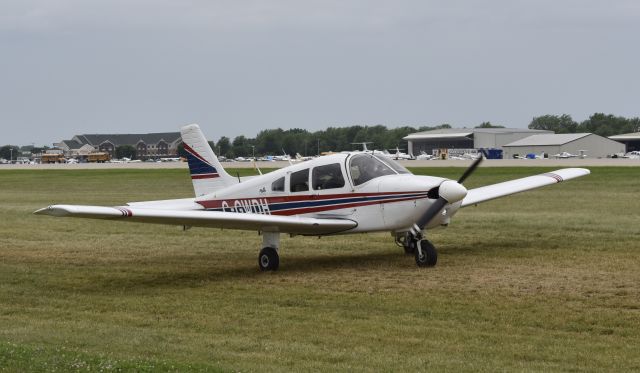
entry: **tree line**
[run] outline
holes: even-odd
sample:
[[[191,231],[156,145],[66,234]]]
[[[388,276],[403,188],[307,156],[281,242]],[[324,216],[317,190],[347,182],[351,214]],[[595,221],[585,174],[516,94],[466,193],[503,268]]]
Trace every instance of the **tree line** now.
[[[316,155],[323,152],[331,151],[335,152],[362,149],[361,145],[356,145],[352,143],[371,142],[369,149],[387,149],[394,152],[396,148],[406,152],[406,141],[401,139],[411,133],[451,127],[448,123],[443,125],[414,127],[406,126],[395,128],[388,128],[383,125],[368,126],[330,127],[324,130],[312,132],[298,128],[284,130],[280,128],[261,130],[255,138],[239,136],[232,139],[225,136],[221,137],[217,142],[209,142],[215,153],[229,158],[287,154],[291,156],[298,154],[305,156],[310,155]],[[179,154],[184,155],[182,147],[180,147]]]
[[[218,154],[228,158],[287,154],[293,156],[297,153],[304,155],[315,155],[328,151],[346,151],[362,148],[351,143],[372,142],[369,148],[381,150],[386,149],[393,151],[397,148],[406,152],[406,143],[402,138],[412,133],[437,129],[452,128],[448,123],[435,126],[422,126],[418,127],[406,126],[388,129],[385,125],[365,126],[358,125],[347,127],[330,127],[324,130],[312,132],[298,128],[284,130],[280,128],[261,130],[254,139],[243,135],[232,138],[223,136],[216,142],[210,142],[211,147]],[[556,133],[576,133],[585,132],[594,133],[604,137],[625,133],[640,132],[640,117],[628,118],[611,114],[595,113],[582,122],[574,121],[569,114],[535,116],[527,127],[531,129],[550,130]],[[12,156],[15,160],[20,149],[16,146],[6,145],[0,148],[0,158],[8,159]],[[136,148],[129,146],[121,146],[116,149],[116,157],[136,158]],[[489,122],[483,122],[476,128],[504,128]],[[179,154],[185,156],[184,148],[180,145]],[[41,151],[45,149],[33,149]]]
[[[436,126],[424,126],[418,127],[406,126],[395,128],[388,128],[383,125],[368,126],[330,127],[325,130],[312,132],[298,128],[287,130],[279,128],[260,131],[255,138],[239,136],[232,139],[223,135],[217,142],[209,142],[215,153],[228,158],[258,156],[267,154],[278,155],[285,153],[293,156],[297,153],[304,155],[316,155],[322,152],[331,151],[344,151],[362,148],[351,143],[372,142],[369,148],[382,150],[386,149],[391,151],[397,148],[406,152],[406,142],[402,138],[412,133],[437,129],[452,128],[448,123]],[[556,133],[574,133],[585,132],[594,133],[605,137],[623,133],[640,132],[640,117],[627,118],[611,114],[595,113],[585,120],[579,123],[573,120],[569,114],[555,115],[545,115],[533,118],[528,127],[532,129],[550,130]],[[489,122],[483,122],[475,128],[504,128],[504,126],[493,124]]]
[[[627,118],[620,116],[616,116],[612,114],[595,113],[587,119],[581,122],[574,121],[571,116],[567,114],[557,115],[545,115],[538,117],[534,117],[528,127],[529,129],[548,130],[553,131],[558,134],[571,133],[593,133],[605,137],[621,134],[628,133],[640,132],[640,118],[636,117],[632,118]]]

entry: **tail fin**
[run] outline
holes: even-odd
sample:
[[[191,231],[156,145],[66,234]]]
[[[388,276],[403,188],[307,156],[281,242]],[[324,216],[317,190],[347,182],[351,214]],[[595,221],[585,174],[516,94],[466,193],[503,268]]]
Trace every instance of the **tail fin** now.
[[[181,128],[181,135],[184,147],[187,154],[187,158],[193,185],[196,197],[211,193],[222,188],[238,183],[238,179],[229,175],[224,169],[209,145],[200,128],[197,124],[190,124]]]

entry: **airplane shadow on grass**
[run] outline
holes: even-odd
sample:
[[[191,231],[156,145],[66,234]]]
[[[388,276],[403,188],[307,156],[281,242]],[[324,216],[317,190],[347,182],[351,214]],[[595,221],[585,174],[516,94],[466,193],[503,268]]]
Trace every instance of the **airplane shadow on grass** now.
[[[100,269],[92,270],[84,285],[73,291],[102,292],[112,292],[135,291],[145,292],[155,289],[180,288],[195,288],[217,283],[234,282],[245,280],[250,282],[281,277],[313,275],[328,272],[335,272],[355,270],[378,270],[382,268],[386,271],[412,271],[416,269],[413,256],[404,254],[402,248],[398,247],[384,252],[368,253],[331,253],[301,256],[282,254],[280,270],[273,272],[262,272],[258,269],[257,258],[248,262],[245,254],[236,257],[238,261],[228,260],[228,253],[213,252],[198,256],[183,256],[165,255],[155,256],[137,266],[132,263],[126,264],[126,271],[119,270],[116,274]],[[449,253],[459,257],[495,256],[497,252],[510,255],[530,249],[531,245],[517,240],[497,243],[480,240],[459,245],[443,244],[438,252],[440,260]],[[442,262],[437,265],[435,269],[447,264]],[[422,268],[421,271],[429,271],[429,268]]]
[[[319,273],[331,271],[386,268],[409,269],[415,269],[413,256],[406,255],[400,250],[370,254],[362,254],[301,256],[281,257],[281,265],[279,270],[275,272],[261,272],[257,267],[257,263],[245,264],[229,263],[225,266],[206,266],[207,261],[218,262],[220,254],[208,255],[204,258],[191,258],[197,265],[181,260],[174,270],[151,272],[147,271],[133,272],[127,277],[109,277],[108,272],[100,274],[99,278],[91,278],[83,289],[94,292],[102,290],[113,291],[123,291],[147,290],[155,288],[198,287],[213,283],[242,280],[257,281],[278,276],[287,277],[291,275],[299,275]]]

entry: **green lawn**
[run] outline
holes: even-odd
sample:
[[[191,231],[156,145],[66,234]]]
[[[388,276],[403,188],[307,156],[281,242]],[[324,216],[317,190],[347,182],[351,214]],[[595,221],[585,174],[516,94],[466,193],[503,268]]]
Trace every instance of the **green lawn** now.
[[[256,262],[261,240],[257,233],[194,228],[185,232],[178,227],[76,219],[60,219],[30,214],[34,210],[55,203],[116,205],[129,201],[188,197],[193,194],[187,170],[156,170],[0,171],[0,371],[50,370],[221,371],[401,371],[412,370],[491,371],[502,370],[623,371],[640,370],[640,168],[593,168],[590,176],[461,210],[447,229],[430,232],[430,238],[439,249],[439,264],[434,268],[417,268],[412,257],[405,256],[388,233],[319,238],[282,238],[280,271],[260,274]],[[467,182],[469,188],[551,170],[549,168],[480,168]],[[415,173],[457,178],[464,169],[414,169]]]

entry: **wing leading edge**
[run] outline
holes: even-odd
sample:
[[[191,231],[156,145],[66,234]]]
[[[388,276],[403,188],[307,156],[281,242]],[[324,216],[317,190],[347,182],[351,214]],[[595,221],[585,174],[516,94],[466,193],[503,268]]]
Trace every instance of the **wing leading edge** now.
[[[306,235],[320,235],[340,233],[356,227],[357,223],[351,220],[343,219],[322,219],[291,216],[279,216],[243,213],[237,213],[197,210],[186,211],[148,208],[138,208],[126,206],[118,207],[111,207],[76,205],[53,205],[33,212],[35,214],[62,217],[74,217],[136,222],[204,227],[261,231],[275,231],[284,233]]]
[[[566,168],[542,174],[513,180],[477,188],[468,190],[466,197],[462,200],[462,207],[468,206],[525,191],[561,182],[590,174],[589,169],[579,168]]]

